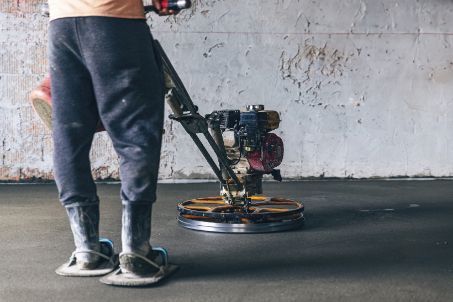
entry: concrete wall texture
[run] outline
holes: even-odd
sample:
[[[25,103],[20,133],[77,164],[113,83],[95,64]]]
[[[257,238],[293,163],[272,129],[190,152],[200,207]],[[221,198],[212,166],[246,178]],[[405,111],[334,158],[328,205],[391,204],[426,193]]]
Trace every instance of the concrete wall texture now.
[[[150,16],[149,22],[155,37],[160,40],[181,76],[194,100],[204,114],[216,109],[240,108],[247,104],[262,104],[281,113],[283,122],[277,133],[285,140],[286,154],[281,168],[284,176],[290,178],[318,176],[341,177],[453,176],[453,0],[343,0],[195,0],[192,8],[175,17]],[[34,114],[27,100],[28,92],[34,88],[46,72],[47,20],[38,14],[38,0],[0,0],[0,180],[52,178],[52,151],[51,136]],[[179,124],[166,118],[160,175],[161,179],[207,178],[213,175],[187,134]],[[106,134],[98,134],[93,145],[92,158],[93,173],[98,178],[118,178],[118,161]]]

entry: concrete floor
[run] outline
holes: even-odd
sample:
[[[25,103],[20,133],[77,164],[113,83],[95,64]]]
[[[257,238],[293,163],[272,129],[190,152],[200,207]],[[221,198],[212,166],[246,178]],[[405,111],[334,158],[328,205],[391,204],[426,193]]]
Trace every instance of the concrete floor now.
[[[53,270],[68,259],[73,247],[64,211],[57,203],[55,185],[0,185],[0,301],[276,301],[453,301],[453,181],[312,181],[314,182],[271,183],[265,184],[266,194],[305,200],[307,222],[303,229],[283,233],[242,235],[201,233],[182,229],[176,223],[175,202],[189,198],[215,195],[217,184],[167,184],[159,186],[159,202],[155,205],[152,243],[166,246],[170,251],[172,261],[181,265],[181,270],[160,287],[140,289],[124,289],[105,286],[96,279],[58,277]],[[118,244],[120,229],[120,203],[118,199],[119,185],[99,185],[99,194],[102,199],[101,235],[113,238]]]

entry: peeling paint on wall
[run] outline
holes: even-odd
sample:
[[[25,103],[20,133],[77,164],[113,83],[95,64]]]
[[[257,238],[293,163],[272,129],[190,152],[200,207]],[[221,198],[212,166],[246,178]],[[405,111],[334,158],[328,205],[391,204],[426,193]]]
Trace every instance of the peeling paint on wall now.
[[[452,176],[453,172],[453,36],[453,5],[448,1],[347,0],[343,1],[309,0],[242,1],[212,0],[195,0],[193,8],[173,17],[159,17],[150,13],[148,21],[154,36],[160,40],[203,115],[217,109],[238,108],[258,103],[279,111],[283,120],[278,133],[285,141],[285,158],[281,167],[284,177],[381,177],[404,176]],[[47,20],[38,15],[40,0],[23,1],[8,0],[0,2],[0,180],[52,179],[52,142],[50,134],[35,116],[27,100],[28,94],[46,73]],[[166,118],[160,170],[160,179],[212,178],[213,174],[194,144],[179,124]],[[91,154],[93,174],[97,179],[118,179],[118,159],[106,133],[96,135]]]
[[[350,59],[353,59],[356,54],[353,52],[349,54],[345,54],[342,50],[330,48],[327,43],[321,46],[311,44],[309,39],[302,45],[298,45],[296,53],[289,55],[284,49],[280,57],[281,61],[280,70],[282,79],[291,81],[297,92],[297,97],[293,100],[297,103],[308,104],[312,106],[328,106],[328,104],[319,103],[318,92],[326,88],[326,86],[330,87],[341,86],[341,78]],[[351,65],[355,64],[352,61]]]

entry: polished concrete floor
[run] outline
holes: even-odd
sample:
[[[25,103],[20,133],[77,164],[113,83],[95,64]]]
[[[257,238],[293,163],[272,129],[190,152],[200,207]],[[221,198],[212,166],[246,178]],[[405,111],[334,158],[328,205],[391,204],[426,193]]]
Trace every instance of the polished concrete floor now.
[[[175,202],[190,198],[216,195],[217,184],[165,184],[159,186],[159,200],[154,209],[152,243],[168,247],[173,262],[181,265],[181,271],[159,287],[136,289],[113,288],[102,284],[95,278],[66,278],[57,276],[53,269],[68,259],[73,247],[64,211],[58,204],[55,185],[0,185],[0,301],[246,301],[453,301],[453,181],[397,181],[320,181],[265,184],[266,194],[301,199],[305,202],[307,222],[304,228],[288,232],[246,235],[203,233],[180,228],[176,222]],[[101,199],[101,235],[113,238],[119,244],[121,207],[118,198],[119,186],[103,184],[98,186]]]

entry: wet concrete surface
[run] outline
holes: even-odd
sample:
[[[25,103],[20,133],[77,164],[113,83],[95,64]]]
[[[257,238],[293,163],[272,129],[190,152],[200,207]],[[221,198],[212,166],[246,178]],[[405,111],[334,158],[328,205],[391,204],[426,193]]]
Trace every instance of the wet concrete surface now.
[[[101,284],[97,278],[67,278],[57,276],[53,270],[67,259],[74,248],[64,210],[57,202],[55,185],[0,185],[0,301],[271,301],[453,301],[453,181],[311,181],[310,182],[268,183],[264,185],[267,195],[301,199],[305,202],[307,222],[304,228],[292,231],[268,234],[214,234],[181,229],[176,222],[176,202],[184,199],[216,195],[218,186],[214,183],[196,184],[159,184],[159,200],[154,209],[152,244],[166,246],[170,253],[171,260],[181,266],[181,270],[169,280],[158,287],[134,289],[116,288]],[[98,188],[101,199],[101,234],[119,243],[121,215],[118,185],[100,184]]]

